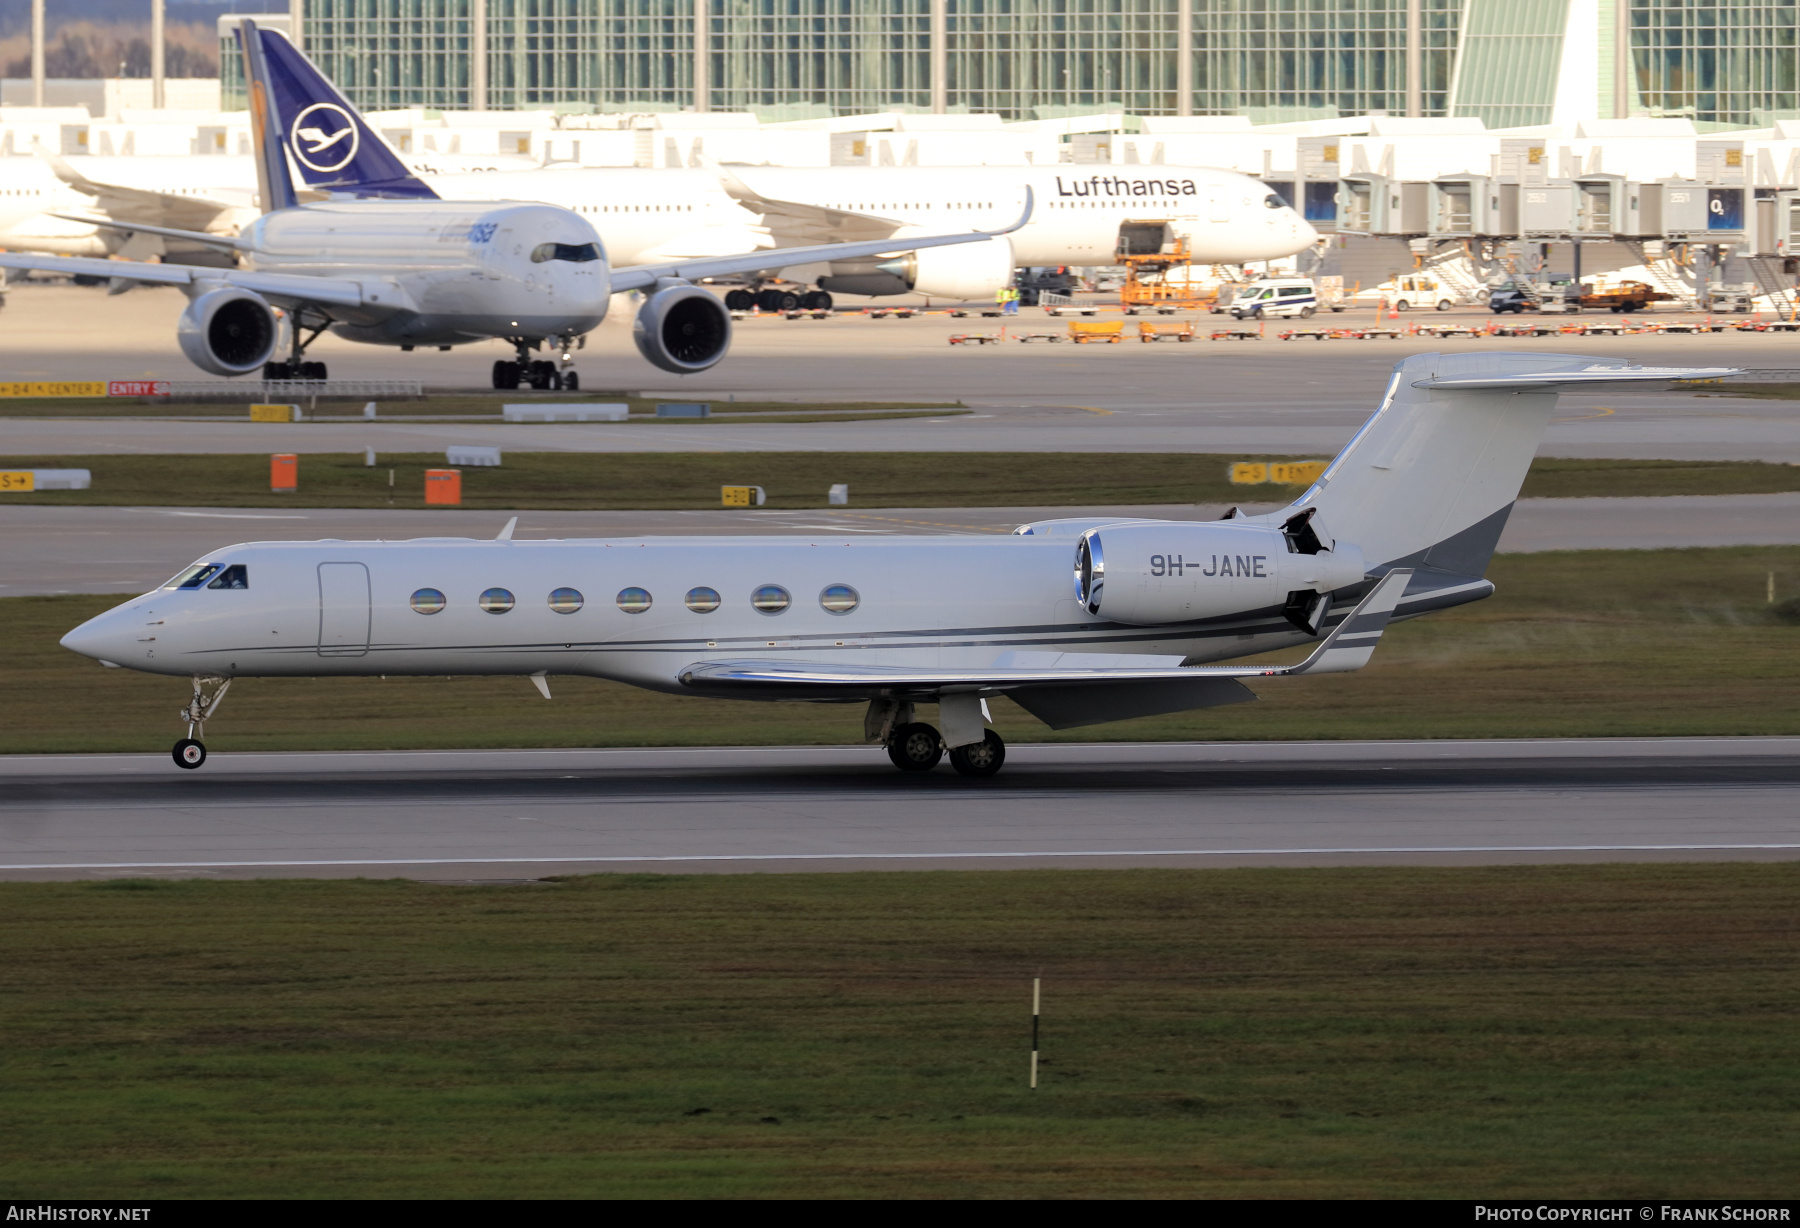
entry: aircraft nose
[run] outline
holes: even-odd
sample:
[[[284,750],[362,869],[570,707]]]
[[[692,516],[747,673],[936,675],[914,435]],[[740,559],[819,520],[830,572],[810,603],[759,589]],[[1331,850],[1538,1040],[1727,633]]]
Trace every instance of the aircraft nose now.
[[[63,636],[60,641],[61,646],[69,650],[97,660],[116,662],[128,655],[132,636],[117,611],[109,611],[81,624]]]

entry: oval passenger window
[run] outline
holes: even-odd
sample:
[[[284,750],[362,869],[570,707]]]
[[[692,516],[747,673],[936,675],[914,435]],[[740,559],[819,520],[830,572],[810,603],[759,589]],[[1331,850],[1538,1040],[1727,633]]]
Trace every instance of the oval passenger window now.
[[[777,585],[758,586],[752,594],[752,606],[760,612],[772,615],[785,611],[791,603],[791,596],[788,591]]]
[[[578,590],[566,587],[554,589],[549,596],[548,603],[552,611],[561,614],[571,614],[581,609],[584,603],[584,597]]]
[[[854,588],[843,584],[835,584],[827,587],[821,592],[820,603],[826,611],[836,614],[846,614],[856,609],[860,602],[860,596]]]
[[[434,588],[421,588],[413,593],[410,598],[410,605],[415,612],[425,615],[431,615],[442,611],[446,605],[445,594]]]
[[[697,587],[686,593],[685,602],[688,609],[696,613],[709,613],[719,608],[721,601],[720,593],[710,587]]]
[[[630,587],[620,591],[615,601],[619,609],[628,614],[640,614],[651,608],[652,598],[646,589],[636,587]]]
[[[511,610],[515,603],[514,595],[510,591],[503,588],[496,587],[483,591],[478,600],[481,609],[491,614],[503,614]]]

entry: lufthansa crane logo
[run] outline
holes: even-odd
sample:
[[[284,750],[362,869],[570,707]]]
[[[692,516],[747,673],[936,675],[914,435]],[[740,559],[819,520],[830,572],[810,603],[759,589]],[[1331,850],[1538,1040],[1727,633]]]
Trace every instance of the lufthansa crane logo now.
[[[360,142],[356,126],[344,108],[334,103],[322,102],[307,107],[296,119],[292,127],[294,155],[303,165],[317,172],[328,173],[340,170],[355,158]]]

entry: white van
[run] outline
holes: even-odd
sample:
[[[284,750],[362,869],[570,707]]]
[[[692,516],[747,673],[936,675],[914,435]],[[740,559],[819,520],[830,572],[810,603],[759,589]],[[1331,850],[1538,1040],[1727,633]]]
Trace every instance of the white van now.
[[[1317,289],[1310,279],[1298,278],[1261,279],[1241,289],[1227,310],[1235,318],[1258,318],[1311,317],[1318,308]]]

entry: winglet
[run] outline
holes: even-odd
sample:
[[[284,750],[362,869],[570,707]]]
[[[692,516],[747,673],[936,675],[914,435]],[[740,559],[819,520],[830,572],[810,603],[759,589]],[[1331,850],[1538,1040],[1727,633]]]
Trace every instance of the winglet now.
[[[1292,675],[1312,673],[1345,672],[1360,669],[1368,663],[1413,573],[1411,569],[1394,569],[1381,579],[1372,590],[1304,662],[1280,672]]]
[[[1023,209],[1018,219],[1011,225],[1003,229],[985,232],[993,236],[999,236],[1009,234],[1022,229],[1030,220],[1035,208],[1035,195],[1031,186],[1027,185],[1025,189],[1025,199]]]
[[[519,518],[515,516],[510,518],[506,524],[496,536],[495,541],[512,541],[515,528]]]

